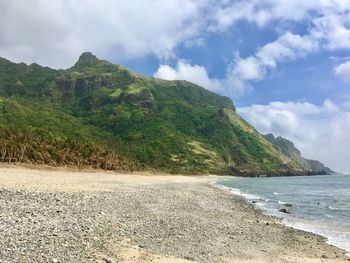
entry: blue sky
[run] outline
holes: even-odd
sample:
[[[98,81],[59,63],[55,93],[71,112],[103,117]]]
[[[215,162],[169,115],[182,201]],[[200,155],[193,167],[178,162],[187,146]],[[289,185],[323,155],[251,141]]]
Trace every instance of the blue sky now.
[[[262,104],[278,100],[287,101],[291,100],[296,101],[307,101],[318,104],[323,103],[325,99],[331,99],[337,101],[342,98],[345,94],[349,94],[349,84],[345,82],[334,74],[334,69],[337,65],[345,62],[350,56],[350,46],[348,50],[344,49],[333,51],[324,50],[310,54],[294,61],[289,61],[280,64],[278,68],[271,70],[266,78],[250,83],[254,89],[241,96],[231,96],[234,100],[236,105],[240,107],[248,106],[255,103]],[[262,29],[255,25],[247,25],[247,23],[240,23],[240,24],[227,30],[227,32],[220,34],[214,34],[207,37],[205,42],[202,46],[188,47],[181,45],[177,48],[177,57],[166,62],[166,64],[176,68],[177,59],[184,59],[193,65],[199,65],[205,67],[210,78],[225,78],[226,70],[227,65],[233,61],[235,56],[235,52],[239,52],[242,57],[245,57],[255,53],[260,47],[273,41],[277,38],[279,34],[276,29],[270,26]],[[147,57],[123,61],[122,63],[131,69],[145,75],[152,76],[158,69],[160,61],[154,56],[147,56]],[[298,34],[304,30],[300,27],[294,27],[293,34]],[[224,90],[221,94],[226,95]],[[116,60],[115,63],[121,63]]]
[[[221,0],[174,0],[170,1],[156,0],[115,1],[109,0],[92,1],[88,0],[32,0],[0,1],[0,55],[16,62],[37,63],[56,68],[66,68],[72,66],[81,52],[91,51],[101,58],[124,65],[141,74],[167,79],[186,79],[217,93],[228,96],[233,99],[239,113],[262,133],[272,132],[292,140],[306,157],[320,160],[338,171],[350,171],[350,0]]]

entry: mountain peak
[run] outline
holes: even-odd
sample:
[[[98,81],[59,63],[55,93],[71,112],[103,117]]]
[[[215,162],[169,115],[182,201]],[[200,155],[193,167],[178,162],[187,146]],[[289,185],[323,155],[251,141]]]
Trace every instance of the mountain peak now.
[[[85,52],[81,54],[78,60],[75,64],[74,66],[83,66],[94,65],[100,63],[102,60],[99,59],[94,55],[90,52]]]

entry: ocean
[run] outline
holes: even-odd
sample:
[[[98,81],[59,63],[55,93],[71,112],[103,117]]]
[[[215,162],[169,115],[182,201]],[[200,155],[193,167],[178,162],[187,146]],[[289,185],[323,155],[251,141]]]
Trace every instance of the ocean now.
[[[329,243],[344,249],[350,254],[350,175],[342,175],[319,176],[270,177],[252,178],[237,178],[219,181],[217,184],[230,189],[233,193],[241,195],[261,209],[267,214],[283,218],[285,225],[315,233],[326,237]],[[291,212],[287,214],[278,211],[283,208],[287,209]]]

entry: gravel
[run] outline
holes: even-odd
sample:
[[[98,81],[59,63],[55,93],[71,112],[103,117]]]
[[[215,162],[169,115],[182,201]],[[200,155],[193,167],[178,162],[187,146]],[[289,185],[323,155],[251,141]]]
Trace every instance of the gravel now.
[[[124,186],[110,192],[51,192],[0,188],[0,262],[126,262],[122,255],[126,247],[136,247],[155,255],[168,256],[200,262],[223,262],[228,259],[252,259],[257,257],[270,258],[276,262],[294,262],[286,260],[286,255],[303,255],[307,257],[346,260],[341,250],[325,244],[322,237],[285,227],[278,219],[263,215],[249,204],[240,198],[205,184],[172,184],[164,184],[141,186]]]

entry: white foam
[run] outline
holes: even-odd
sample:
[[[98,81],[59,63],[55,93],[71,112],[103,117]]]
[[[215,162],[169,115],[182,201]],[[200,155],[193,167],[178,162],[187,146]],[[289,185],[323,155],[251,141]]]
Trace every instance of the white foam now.
[[[350,257],[350,231],[330,229],[327,229],[326,226],[322,225],[318,225],[313,222],[303,221],[302,220],[293,218],[294,219],[289,218],[291,219],[284,219],[285,224],[290,227],[291,227],[316,234],[320,235],[327,238],[327,243],[338,247],[345,250],[347,253],[346,255]]]
[[[215,186],[222,189],[228,190],[234,194],[241,196],[250,201],[253,200],[259,200],[263,202],[253,203],[257,206],[262,207],[265,214],[277,217],[282,218],[285,225],[290,227],[309,232],[320,235],[327,238],[327,243],[338,247],[346,251],[347,253],[346,255],[350,257],[350,231],[340,231],[327,229],[325,225],[320,225],[316,226],[313,222],[302,221],[302,219],[293,218],[287,215],[283,215],[275,208],[270,207],[265,205],[265,201],[269,199],[264,199],[258,196],[253,195],[244,193],[237,189],[217,184],[212,184]],[[278,201],[279,204],[286,204],[282,201]],[[276,192],[273,192],[274,195],[280,195]]]
[[[248,200],[264,200],[260,197],[255,195],[245,193],[240,191],[240,189],[233,188],[224,186],[217,184],[212,184],[216,187],[227,190],[236,195],[242,196]]]
[[[339,211],[349,211],[349,209],[345,208],[341,208],[330,206],[328,206],[329,209]]]

